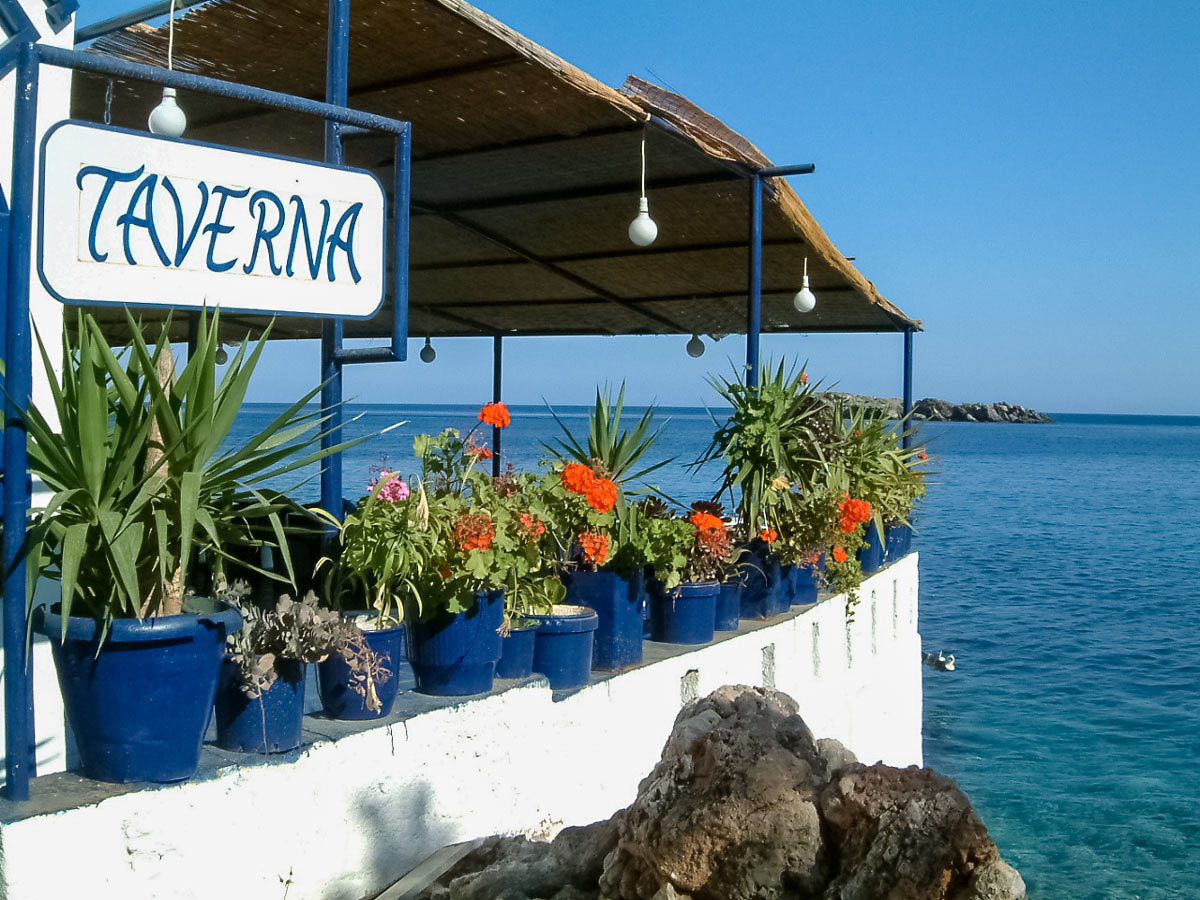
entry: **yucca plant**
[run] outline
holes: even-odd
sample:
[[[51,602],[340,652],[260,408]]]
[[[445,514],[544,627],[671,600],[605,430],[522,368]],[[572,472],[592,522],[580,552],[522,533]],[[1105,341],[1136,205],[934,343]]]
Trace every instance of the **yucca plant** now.
[[[303,511],[274,485],[285,475],[367,439],[368,435],[325,450],[314,448],[329,414],[306,408],[321,386],[311,389],[254,436],[235,446],[223,447],[237,417],[270,328],[256,342],[245,342],[218,379],[219,315],[200,312],[197,345],[176,379],[166,327],[152,347],[130,315],[130,347],[115,353],[92,316],[79,314],[75,346],[63,334],[61,379],[39,337],[38,342],[59,424],[57,429],[33,406],[25,414],[31,470],[54,492],[46,506],[33,511],[26,542],[32,584],[39,573],[60,580],[64,635],[68,615],[97,618],[105,635],[112,619],[180,613],[189,564],[196,549],[204,552],[218,570],[237,548],[267,545],[277,548],[290,580],[292,569],[282,514]]]
[[[641,480],[674,460],[666,459],[639,468],[658,439],[669,420],[654,428],[654,421],[659,409],[656,405],[649,406],[631,429],[621,430],[625,393],[625,384],[623,381],[614,403],[608,386],[597,390],[594,406],[589,412],[589,425],[586,448],[551,406],[546,405],[565,436],[550,444],[542,443],[542,448],[560,459],[576,461],[589,466],[599,465],[603,474],[617,485],[619,497],[618,506],[625,507],[626,485]]]

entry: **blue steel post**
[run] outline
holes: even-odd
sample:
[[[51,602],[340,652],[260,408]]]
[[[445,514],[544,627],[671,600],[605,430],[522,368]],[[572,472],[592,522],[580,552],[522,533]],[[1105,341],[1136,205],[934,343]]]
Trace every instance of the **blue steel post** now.
[[[394,274],[392,356],[396,361],[407,360],[408,314],[410,203],[411,127],[407,127],[396,137],[394,155],[393,210],[393,245],[395,252],[393,263]]]
[[[493,337],[493,383],[492,400],[497,403],[501,402],[502,392],[502,351],[503,337],[498,334]],[[501,429],[492,427],[492,477],[499,477],[501,470],[500,454],[501,450]]]
[[[338,358],[342,343],[343,323],[341,318],[323,321],[321,344],[321,377],[324,384],[321,394],[321,405],[327,419],[323,427],[321,442],[323,450],[332,447],[338,439],[343,416],[341,407],[343,395],[342,365]],[[326,103],[345,107],[348,97],[349,0],[330,0],[327,57]],[[343,513],[342,459],[340,453],[327,459],[321,474],[321,507],[340,521]],[[325,119],[325,162],[340,166],[343,162],[339,123],[331,119]]]
[[[38,74],[36,50],[32,43],[21,47],[16,75],[13,148],[13,162],[5,342],[6,384],[4,447],[4,561],[5,565],[4,616],[4,665],[6,752],[6,796],[13,801],[28,800],[34,756],[32,709],[29,701],[32,667],[26,640],[26,575],[22,547],[30,501],[30,489],[27,477],[27,432],[19,413],[27,406],[32,389],[29,302]]]
[[[913,406],[912,390],[913,374],[913,342],[914,328],[906,327],[903,333],[903,378],[902,413],[907,423],[907,418],[911,414]],[[906,427],[901,444],[906,448],[911,445],[911,435]]]
[[[747,316],[746,383],[751,386],[757,386],[759,382],[759,349],[761,325],[762,243],[762,224],[763,214],[761,177],[756,171],[750,178],[749,267],[749,288]]]

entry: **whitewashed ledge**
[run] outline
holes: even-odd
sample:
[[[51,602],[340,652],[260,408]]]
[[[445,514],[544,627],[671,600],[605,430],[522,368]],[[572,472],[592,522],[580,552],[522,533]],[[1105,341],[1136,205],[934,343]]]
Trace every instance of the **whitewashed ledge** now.
[[[902,766],[921,763],[921,662],[917,623],[918,567],[914,553],[865,580],[853,624],[845,623],[845,595],[832,595],[772,620],[743,622],[740,630],[695,648],[646,642],[644,664],[619,674],[595,673],[589,686],[574,692],[551,692],[543,678],[498,683],[495,692],[471,698],[436,698],[403,692],[392,717],[373,723],[344,723],[310,715],[301,750],[268,759],[206,748],[198,778],[173,786],[103,785],[64,772],[37,778],[28,804],[0,803],[0,898],[23,900],[76,896],[93,898],[351,900],[372,897],[440,846],[495,833],[551,834],[564,826],[603,819],[633,800],[638,783],[656,763],[675,716],[683,703],[729,683],[769,686],[793,695],[817,737],[837,737],[864,761]]]

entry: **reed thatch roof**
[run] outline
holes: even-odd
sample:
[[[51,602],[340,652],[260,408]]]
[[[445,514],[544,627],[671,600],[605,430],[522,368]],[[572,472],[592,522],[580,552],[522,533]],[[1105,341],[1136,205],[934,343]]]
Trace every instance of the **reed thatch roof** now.
[[[749,170],[771,164],[753,145],[688,100],[632,77],[616,91],[461,0],[376,0],[351,5],[349,106],[413,122],[410,330],[413,335],[725,333],[746,332]],[[785,180],[773,178],[764,207],[763,332],[897,331],[920,325],[889,302],[835,247]],[[213,0],[176,20],[175,64],[178,69],[319,99],[324,99],[327,0],[256,3],[249,0]],[[179,99],[189,115],[188,137],[309,159],[321,158],[323,125],[317,120],[215,97],[184,94]],[[94,42],[92,51],[160,65],[166,59],[167,29],[133,26]],[[650,248],[634,248],[625,231],[637,207],[640,139],[647,135],[648,193],[660,236]],[[117,83],[112,104],[113,124],[141,128],[159,92],[147,84]],[[370,136],[346,141],[347,164],[374,170],[389,185],[391,141]],[[100,119],[104,106],[105,80],[76,74],[73,104],[76,117]],[[791,308],[806,256],[818,307],[805,316]],[[346,336],[386,336],[390,329],[390,301],[371,322],[346,322]],[[278,337],[311,337],[319,333],[318,321],[287,317],[275,326]],[[98,310],[116,324],[118,312]]]

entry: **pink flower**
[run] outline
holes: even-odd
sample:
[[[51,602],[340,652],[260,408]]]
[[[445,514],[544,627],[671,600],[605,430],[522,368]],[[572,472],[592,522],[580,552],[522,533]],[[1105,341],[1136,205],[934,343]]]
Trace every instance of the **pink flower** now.
[[[371,482],[370,486],[373,490],[380,481],[386,481],[383,487],[379,492],[378,497],[389,502],[396,503],[407,499],[410,495],[410,487],[399,476],[385,469],[381,471],[379,477]]]

